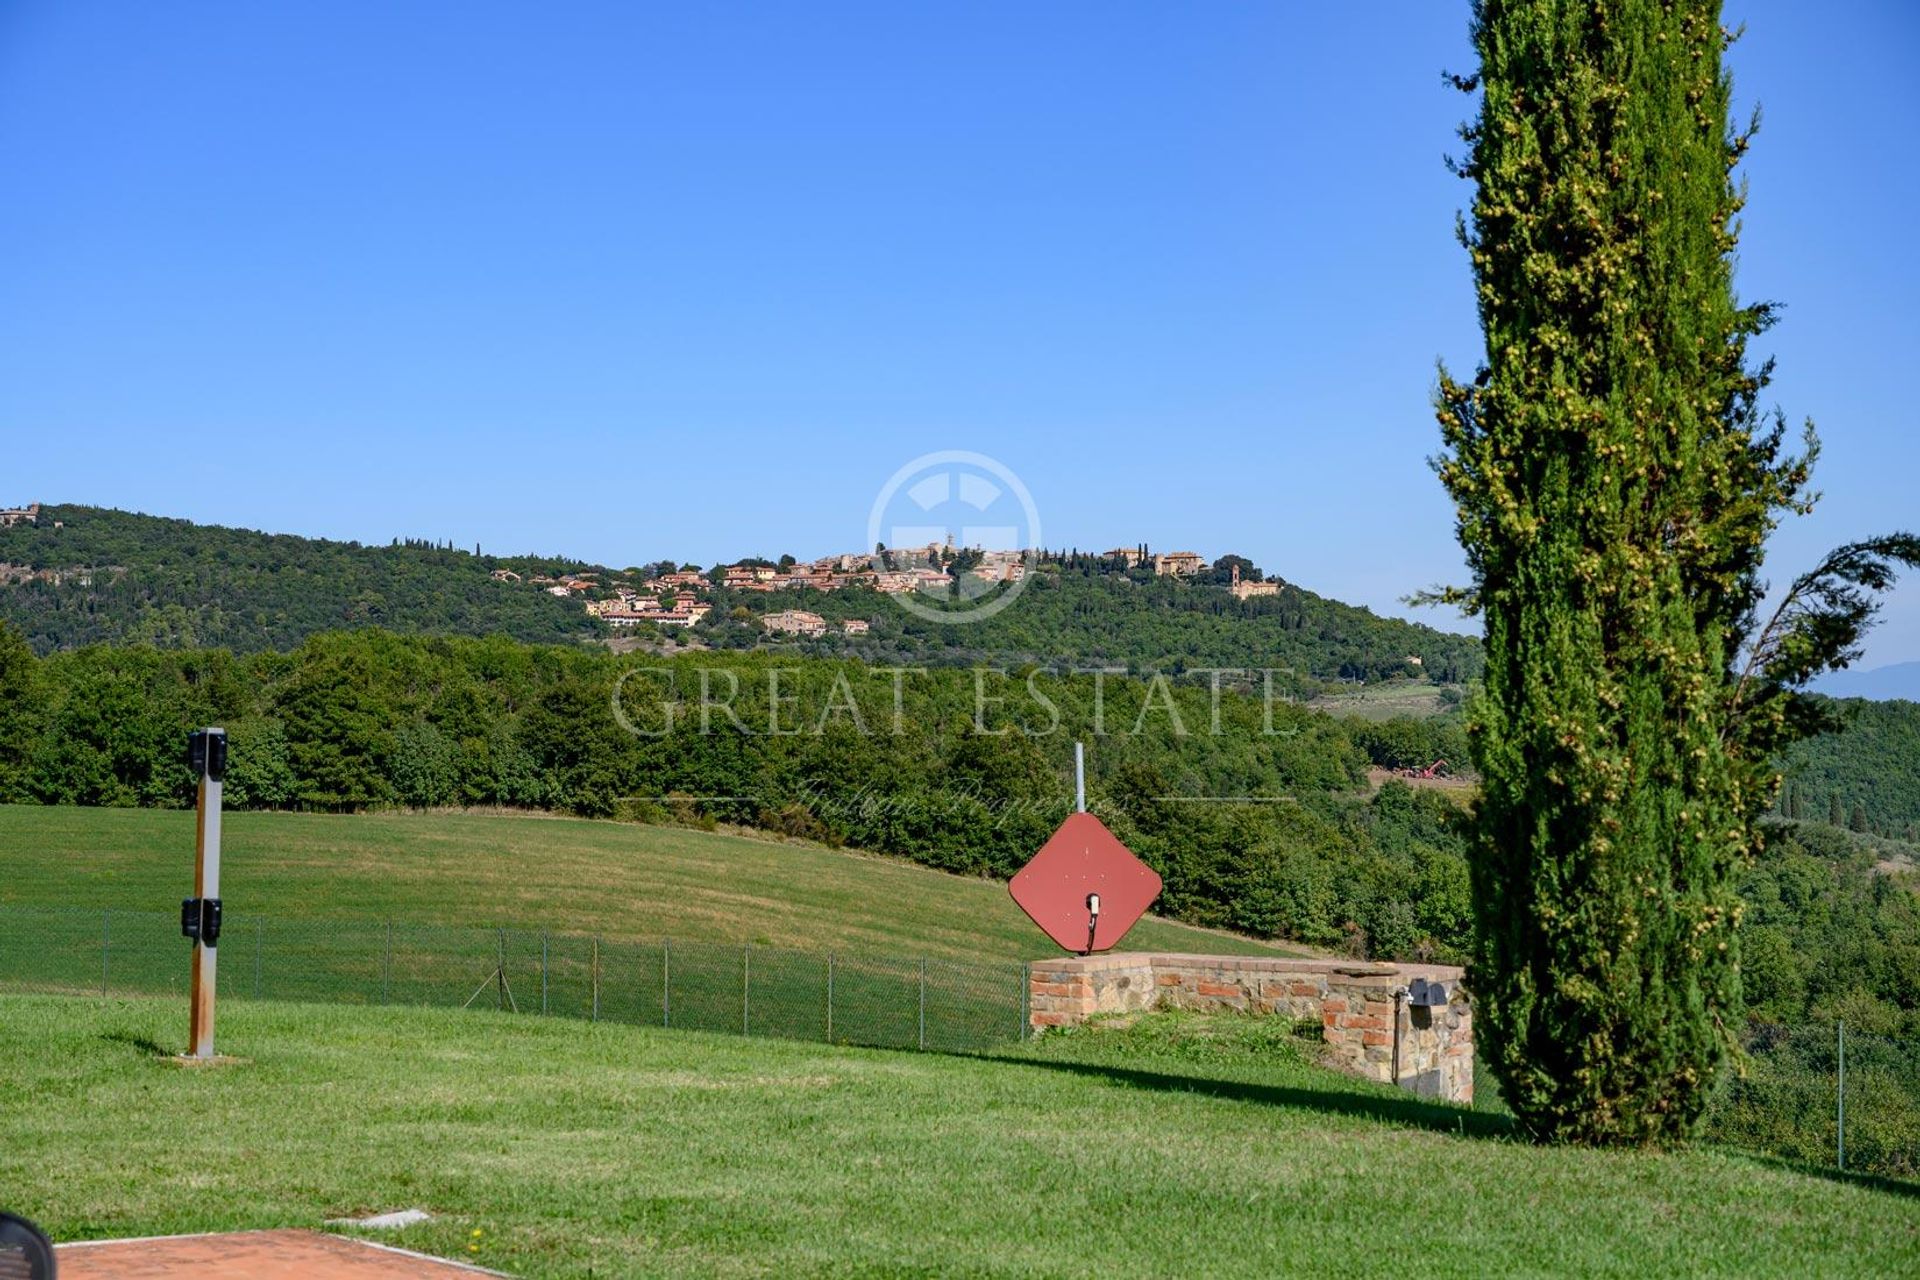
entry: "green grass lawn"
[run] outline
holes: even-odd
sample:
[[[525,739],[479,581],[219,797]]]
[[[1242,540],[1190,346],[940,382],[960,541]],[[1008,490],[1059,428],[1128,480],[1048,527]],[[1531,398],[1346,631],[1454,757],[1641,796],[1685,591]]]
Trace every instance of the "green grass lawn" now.
[[[1442,699],[1443,686],[1420,680],[1396,679],[1372,684],[1331,686],[1306,704],[1312,709],[1334,715],[1378,722],[1400,716],[1423,718],[1439,715],[1449,709]]]
[[[903,1053],[471,1012],[241,1004],[222,1012],[222,1049],[247,1061],[214,1069],[181,1069],[163,1057],[185,1034],[180,1001],[0,996],[0,1201],[65,1239],[319,1224],[331,1217],[418,1206],[440,1216],[383,1240],[460,1257],[529,1275],[1477,1276],[1522,1274],[1892,1276],[1920,1270],[1920,1200],[1897,1188],[1844,1181],[1707,1148],[1672,1156],[1535,1148],[1504,1137],[1499,1120],[1438,1106],[1318,1069],[1275,1022],[1150,1019],[1132,1030],[1074,1033],[980,1057]]]
[[[233,812],[224,818],[222,895],[234,914],[307,919],[388,918],[417,923],[592,934],[617,943],[670,937],[825,951],[923,956],[963,962],[1015,962],[1056,953],[998,883],[818,846],[688,830],[537,816],[482,814],[320,815]],[[194,814],[177,811],[0,806],[0,904],[172,911],[192,887]],[[1127,948],[1238,953],[1277,950],[1251,939],[1148,918],[1127,935]]]

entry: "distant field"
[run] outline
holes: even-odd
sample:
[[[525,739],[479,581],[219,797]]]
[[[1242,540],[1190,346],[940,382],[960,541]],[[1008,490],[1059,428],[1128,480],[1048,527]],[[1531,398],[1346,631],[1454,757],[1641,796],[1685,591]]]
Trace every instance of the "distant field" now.
[[[1677,1155],[1537,1148],[1505,1137],[1503,1123],[1315,1068],[1273,1021],[1221,1020],[1225,1034],[1155,1018],[1129,1031],[1057,1036],[988,1056],[901,1053],[474,1012],[239,1003],[222,1014],[223,1048],[246,1061],[214,1070],[181,1070],[161,1056],[183,1033],[179,1001],[0,997],[0,1201],[66,1239],[322,1224],[328,1218],[419,1206],[436,1220],[379,1239],[532,1276],[1611,1276],[1911,1276],[1920,1257],[1920,1200],[1897,1189],[1706,1148]]]
[[[294,918],[391,918],[407,922],[595,934],[612,942],[684,938],[812,950],[919,955],[964,962],[1015,962],[1049,955],[1053,948],[995,882],[952,875],[893,860],[740,836],[574,819],[488,814],[395,814],[347,816],[233,812],[225,816],[223,898],[235,914]],[[0,904],[170,911],[191,891],[195,815],[178,811],[0,806]],[[1127,936],[1128,948],[1245,953],[1277,950],[1254,940],[1150,918]]]
[[[1437,715],[1446,709],[1441,699],[1442,690],[1447,687],[1420,681],[1393,680],[1375,684],[1331,686],[1339,691],[1322,694],[1305,704],[1312,709],[1334,715],[1377,721],[1402,716],[1421,718]]]

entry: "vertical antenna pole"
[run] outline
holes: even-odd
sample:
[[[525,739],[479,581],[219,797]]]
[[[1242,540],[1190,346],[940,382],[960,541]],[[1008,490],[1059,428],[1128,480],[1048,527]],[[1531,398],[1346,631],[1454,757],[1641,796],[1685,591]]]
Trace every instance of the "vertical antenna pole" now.
[[[1086,812],[1085,793],[1084,756],[1083,744],[1077,740],[1074,745],[1075,785],[1075,812]]]

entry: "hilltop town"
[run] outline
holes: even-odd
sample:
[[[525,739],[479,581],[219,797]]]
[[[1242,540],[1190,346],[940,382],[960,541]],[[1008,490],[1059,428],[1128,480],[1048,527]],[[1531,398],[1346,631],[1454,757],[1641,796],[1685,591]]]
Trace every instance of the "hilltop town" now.
[[[828,592],[862,586],[887,595],[919,592],[945,596],[957,585],[980,592],[1021,581],[1032,566],[1049,560],[1086,562],[1119,574],[1149,567],[1155,577],[1192,579],[1220,568],[1227,573],[1226,589],[1239,600],[1277,595],[1282,585],[1235,555],[1213,565],[1197,552],[1151,553],[1146,547],[1116,548],[1091,555],[1003,549],[959,548],[950,541],[911,548],[878,548],[870,554],[842,553],[803,562],[787,555],[776,561],[749,559],[704,570],[690,564],[673,569],[665,561],[649,570],[618,572],[587,571],[526,577],[506,567],[492,570],[493,580],[535,586],[558,598],[579,600],[588,614],[616,630],[639,626],[692,627],[714,609],[714,591],[765,593],[787,590]],[[807,610],[791,609],[768,613],[759,620],[768,633],[819,637],[832,628],[825,617]],[[872,624],[864,619],[845,619],[837,625],[845,635],[865,634]]]

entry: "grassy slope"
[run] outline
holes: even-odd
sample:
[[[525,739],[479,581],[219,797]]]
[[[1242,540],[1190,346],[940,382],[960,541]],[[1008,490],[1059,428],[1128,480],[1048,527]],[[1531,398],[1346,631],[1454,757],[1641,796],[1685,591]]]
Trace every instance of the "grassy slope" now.
[[[332,816],[236,812],[225,816],[222,891],[230,910],[286,917],[386,917],[419,923],[503,926],[598,934],[610,940],[681,938],[859,952],[906,951],[954,960],[1022,960],[1051,954],[1051,945],[1014,905],[1001,884],[824,848],[694,831],[532,816],[469,814]],[[0,806],[0,903],[167,910],[191,890],[194,815],[188,812]],[[1128,934],[1128,948],[1241,952],[1273,950],[1249,939],[1148,918]]]
[[[1852,1185],[1709,1149],[1671,1156],[1534,1148],[1488,1134],[1490,1122],[1313,1068],[1257,1030],[1247,1051],[1185,1052],[1161,1030],[1058,1037],[993,1058],[920,1055],[453,1011],[238,1005],[223,1015],[224,1047],[248,1062],[214,1070],[181,1070],[158,1055],[182,1033],[179,1002],[0,997],[0,1200],[67,1238],[318,1224],[328,1217],[417,1205],[443,1216],[390,1238],[409,1247],[460,1255],[479,1229],[481,1261],[529,1275],[1423,1275],[1895,1275],[1920,1267],[1920,1200],[1887,1187]]]

